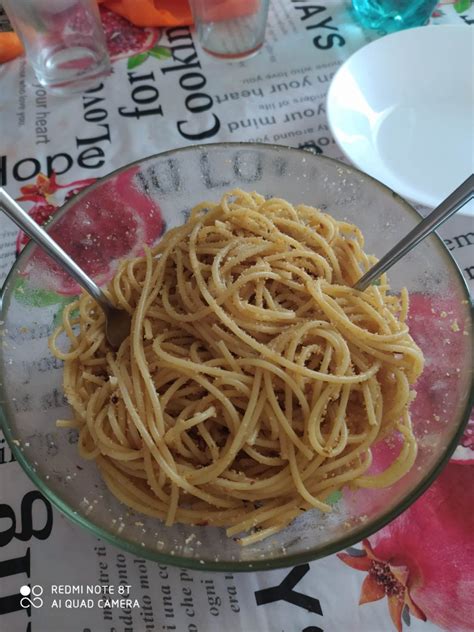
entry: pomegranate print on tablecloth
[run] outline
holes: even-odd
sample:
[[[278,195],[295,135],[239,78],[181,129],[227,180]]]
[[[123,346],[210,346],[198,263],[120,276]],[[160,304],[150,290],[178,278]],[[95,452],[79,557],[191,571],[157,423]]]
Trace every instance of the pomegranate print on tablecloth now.
[[[105,33],[108,50],[112,61],[118,60],[124,58],[128,58],[127,66],[129,70],[137,67],[146,61],[150,56],[160,59],[166,59],[172,56],[168,47],[158,45],[162,31],[158,28],[144,28],[134,25],[126,19],[119,15],[101,6],[100,11],[102,23]]]
[[[411,617],[432,622],[449,632],[472,632],[474,628],[474,461],[474,423],[471,419],[450,462],[425,493],[400,516],[362,543],[362,549],[351,548],[337,557],[352,568],[367,573],[361,588],[360,605],[387,598],[388,610],[396,630],[402,632],[404,625],[409,627]],[[464,312],[455,296],[433,297],[416,293],[411,295],[408,324],[415,340],[423,350],[434,340],[438,341],[439,354],[427,364],[415,387],[417,394],[411,409],[415,425],[450,422],[449,411],[454,410],[457,391],[451,387],[462,345],[466,344]],[[369,497],[361,490],[346,496],[346,501],[354,503],[354,510],[370,512],[373,508]],[[380,443],[373,452],[375,469],[384,469],[391,456],[391,447]],[[388,504],[398,488],[396,484],[382,491]],[[440,418],[435,414],[446,407],[446,419]]]
[[[163,233],[165,228],[160,207],[154,200],[143,191],[135,178],[139,167],[133,167],[119,173],[106,182],[83,193],[80,202],[69,209],[67,215],[51,228],[51,235],[85,271],[89,275],[100,285],[106,284],[112,277],[119,260],[139,256],[143,251],[143,246],[154,244]],[[77,283],[43,252],[39,250],[29,263],[26,270],[33,286],[37,278],[39,286],[62,295],[76,295],[80,290]]]
[[[362,549],[350,549],[346,552],[338,554],[339,559],[352,568],[367,573],[361,589],[359,605],[387,598],[389,612],[397,632],[402,632],[404,622],[408,627],[411,616],[434,623],[449,632],[472,632],[474,621],[473,597],[474,591],[474,467],[450,463],[426,492],[402,514],[362,544]]]
[[[85,187],[95,182],[97,178],[92,178],[84,179],[62,184],[58,182],[56,173],[53,171],[49,177],[40,173],[33,184],[29,184],[25,185],[20,188],[21,195],[17,198],[17,202],[34,202],[33,206],[27,211],[30,215],[38,224],[43,225],[47,224],[54,214],[60,207],[62,203],[66,201]],[[16,245],[16,255],[18,256],[29,240],[29,237],[21,230],[17,236]],[[56,195],[59,190],[67,191],[64,197],[61,201]]]

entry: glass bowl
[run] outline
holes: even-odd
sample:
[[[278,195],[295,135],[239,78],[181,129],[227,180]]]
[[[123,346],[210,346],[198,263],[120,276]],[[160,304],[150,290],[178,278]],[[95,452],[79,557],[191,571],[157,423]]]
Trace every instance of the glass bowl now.
[[[470,411],[472,340],[472,320],[468,292],[458,268],[440,239],[431,235],[392,269],[389,276],[394,292],[406,285],[411,295],[410,321],[413,335],[425,354],[426,368],[417,385],[418,396],[412,409],[419,450],[415,466],[396,484],[386,489],[345,490],[335,498],[332,513],[306,512],[281,533],[246,548],[226,537],[224,530],[203,526],[164,526],[159,520],[135,513],[115,499],[104,484],[94,463],[78,457],[76,431],[56,427],[55,420],[73,416],[63,396],[61,363],[52,357],[46,343],[65,306],[79,290],[34,244],[29,244],[16,262],[3,288],[0,320],[4,321],[0,363],[3,430],[15,457],[42,493],[74,522],[131,553],[167,564],[206,570],[254,570],[293,565],[333,553],[370,535],[407,508],[432,482],[457,445]],[[359,226],[366,237],[366,252],[381,256],[419,221],[419,216],[404,200],[369,176],[336,161],[285,147],[254,144],[217,144],[185,148],[146,158],[116,171],[76,195],[62,207],[49,226],[49,233],[101,284],[108,282],[119,259],[140,253],[143,243],[154,243],[166,229],[182,223],[191,207],[202,200],[217,201],[226,190],[236,187],[315,206]],[[391,448],[382,443],[374,452],[380,461]]]

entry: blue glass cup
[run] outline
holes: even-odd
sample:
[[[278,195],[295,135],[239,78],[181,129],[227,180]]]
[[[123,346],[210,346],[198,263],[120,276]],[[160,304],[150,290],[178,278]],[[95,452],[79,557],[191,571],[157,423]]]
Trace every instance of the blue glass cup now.
[[[427,23],[433,10],[437,4],[437,0],[352,0],[353,11],[358,22],[363,26],[370,29],[382,30],[388,32],[392,32],[404,29],[423,25]]]

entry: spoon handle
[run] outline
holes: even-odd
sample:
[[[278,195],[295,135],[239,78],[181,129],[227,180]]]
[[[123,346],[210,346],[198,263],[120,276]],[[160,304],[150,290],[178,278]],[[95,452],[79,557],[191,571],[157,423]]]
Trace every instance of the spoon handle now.
[[[380,276],[412,249],[421,241],[440,226],[456,212],[462,206],[474,196],[474,174],[471,174],[468,178],[422,221],[416,226],[404,237],[364,275],[359,280],[354,286],[355,289],[363,291]]]
[[[54,240],[50,237],[48,233],[35,222],[18,204],[7,192],[4,188],[0,187],[0,209],[4,211],[7,216],[50,256],[79,284],[95,299],[106,312],[112,307],[109,301],[102,291],[96,284]]]

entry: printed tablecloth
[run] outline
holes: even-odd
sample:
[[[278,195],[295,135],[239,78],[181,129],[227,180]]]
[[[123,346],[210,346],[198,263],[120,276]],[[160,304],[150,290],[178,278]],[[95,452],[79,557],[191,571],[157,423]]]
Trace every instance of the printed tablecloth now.
[[[44,499],[16,463],[4,438],[0,439],[0,632],[137,632],[154,631],[201,632],[236,631],[303,632],[379,632],[410,629],[416,632],[440,630],[474,630],[474,452],[474,434],[470,425],[454,458],[426,494],[398,519],[354,549],[312,563],[279,570],[247,574],[197,572],[156,564],[120,551],[69,522]],[[132,161],[154,153],[197,142],[254,141],[284,144],[343,159],[327,127],[325,102],[328,85],[340,64],[365,43],[384,34],[365,32],[352,21],[347,3],[337,0],[319,5],[302,0],[273,0],[271,7],[265,49],[254,59],[228,66],[204,56],[191,29],[137,29],[110,12],[102,13],[113,61],[113,75],[86,93],[72,98],[51,97],[37,84],[23,58],[0,66],[0,184],[23,202],[37,221],[45,221],[68,196],[90,181]],[[457,216],[440,231],[472,287],[474,282],[472,218]],[[13,224],[0,216],[0,283],[24,244]],[[106,607],[96,594],[80,595],[70,587],[109,586],[119,595],[121,586],[129,585],[134,607]],[[431,22],[474,25],[474,11],[468,1],[438,5]],[[22,607],[20,586],[37,586],[29,608]],[[472,60],[458,60],[466,66],[466,73],[472,72]]]

